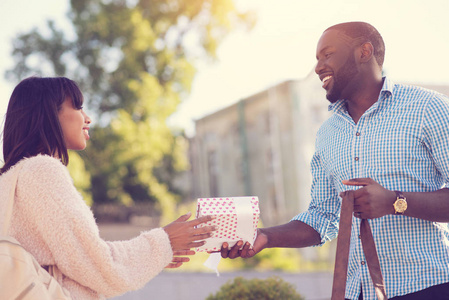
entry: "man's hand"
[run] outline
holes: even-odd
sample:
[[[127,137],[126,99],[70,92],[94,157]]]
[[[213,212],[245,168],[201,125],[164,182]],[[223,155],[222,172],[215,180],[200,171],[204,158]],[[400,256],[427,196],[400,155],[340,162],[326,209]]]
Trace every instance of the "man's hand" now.
[[[342,183],[346,185],[355,186],[363,186],[359,189],[354,191],[354,216],[363,219],[370,219],[379,218],[389,214],[394,214],[394,209],[393,204],[396,198],[395,192],[386,189],[371,178],[354,178],[356,179],[343,180]]]
[[[229,258],[233,259],[238,257],[247,258],[252,257],[265,248],[267,243],[267,236],[258,229],[257,237],[254,243],[254,247],[251,247],[250,243],[246,242],[242,249],[243,241],[238,241],[229,251],[228,247],[228,243],[223,243],[221,250],[221,254],[222,258]]]
[[[257,230],[257,237],[254,243],[253,249],[248,242],[242,247],[244,241],[240,241],[230,249],[228,249],[228,243],[223,243],[221,250],[221,256],[224,258],[230,258],[232,259],[237,257],[248,258],[252,257],[261,251],[266,248],[274,248],[278,247],[289,248],[301,248],[320,244],[321,238],[319,234],[315,229],[300,221],[293,220],[287,223],[273,227],[259,228]]]

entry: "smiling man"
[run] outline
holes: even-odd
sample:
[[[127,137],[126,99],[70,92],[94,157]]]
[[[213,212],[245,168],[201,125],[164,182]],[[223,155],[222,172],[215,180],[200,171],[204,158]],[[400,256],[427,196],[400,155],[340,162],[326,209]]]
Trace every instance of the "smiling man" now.
[[[335,25],[325,30],[318,43],[316,72],[322,81],[333,114],[321,127],[317,134],[316,150],[311,163],[312,177],[311,202],[307,211],[297,215],[288,223],[274,227],[260,229],[252,250],[247,243],[241,250],[242,242],[228,250],[228,244],[222,244],[222,258],[251,257],[265,248],[278,247],[302,247],[320,245],[336,237],[338,233],[341,204],[341,192],[354,189],[354,211],[346,292],[346,299],[377,299],[361,245],[359,226],[362,219],[369,219],[373,234],[385,283],[388,299],[406,300],[419,299],[449,299],[449,150],[449,98],[436,92],[417,87],[397,84],[382,75],[385,47],[382,37],[374,27],[364,22],[349,22]]]

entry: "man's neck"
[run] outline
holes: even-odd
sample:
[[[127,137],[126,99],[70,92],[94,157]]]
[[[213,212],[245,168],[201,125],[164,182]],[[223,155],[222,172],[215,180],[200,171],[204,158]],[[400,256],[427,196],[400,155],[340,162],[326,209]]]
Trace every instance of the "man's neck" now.
[[[357,124],[362,115],[375,103],[377,102],[381,90],[383,85],[383,80],[381,77],[380,80],[371,80],[368,82],[361,83],[361,88],[350,97],[347,102],[347,109],[349,114],[352,118],[356,124]]]

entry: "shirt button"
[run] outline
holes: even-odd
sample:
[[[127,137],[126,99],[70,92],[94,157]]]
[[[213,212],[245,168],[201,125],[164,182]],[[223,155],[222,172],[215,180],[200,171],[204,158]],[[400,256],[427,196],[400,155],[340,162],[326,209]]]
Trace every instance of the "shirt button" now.
[[[358,235],[358,238],[361,239],[361,235]]]
[[[356,136],[360,136],[362,134],[360,132],[356,132]]]
[[[361,261],[361,265],[365,265],[365,261]]]
[[[356,162],[357,161],[360,159],[357,157],[354,158]]]

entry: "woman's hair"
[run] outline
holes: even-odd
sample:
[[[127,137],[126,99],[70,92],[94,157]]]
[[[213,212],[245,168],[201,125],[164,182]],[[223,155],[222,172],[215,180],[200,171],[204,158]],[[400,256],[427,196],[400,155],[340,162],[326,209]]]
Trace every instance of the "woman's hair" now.
[[[36,156],[37,154],[56,155],[60,158],[63,164],[67,165],[69,160],[67,148],[64,141],[63,132],[57,115],[66,99],[71,99],[74,108],[81,109],[83,102],[83,96],[77,84],[73,81],[64,77],[51,77],[47,78],[37,77],[30,77],[20,82],[15,88],[11,96],[7,109],[3,133],[3,147],[4,165],[0,170],[0,175],[8,170],[23,158]]]

